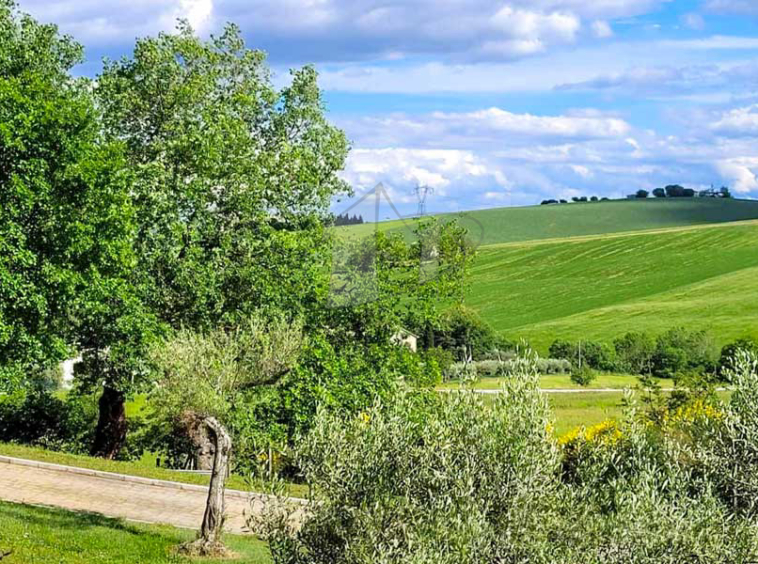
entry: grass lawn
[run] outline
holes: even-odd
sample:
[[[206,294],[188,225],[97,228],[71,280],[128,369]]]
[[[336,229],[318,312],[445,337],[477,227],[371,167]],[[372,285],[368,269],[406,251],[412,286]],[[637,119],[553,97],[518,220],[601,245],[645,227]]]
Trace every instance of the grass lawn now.
[[[144,460],[132,462],[118,461],[112,461],[81,455],[76,455],[46,450],[41,448],[5,443],[0,443],[0,455],[84,468],[95,470],[184,483],[202,485],[208,485],[209,479],[207,475],[190,474],[148,465]],[[243,477],[236,475],[231,475],[226,483],[228,488],[246,491],[251,489],[256,490],[254,483],[251,487]],[[288,484],[289,494],[296,497],[307,497],[308,487],[301,484]]]
[[[13,551],[5,560],[10,564],[152,564],[201,562],[209,564],[219,564],[223,562],[241,562],[253,564],[268,564],[272,561],[266,544],[252,537],[227,535],[224,542],[239,556],[233,560],[185,559],[174,554],[173,550],[178,544],[194,538],[194,532],[169,527],[138,524],[91,514],[13,504],[0,502],[0,552]]]

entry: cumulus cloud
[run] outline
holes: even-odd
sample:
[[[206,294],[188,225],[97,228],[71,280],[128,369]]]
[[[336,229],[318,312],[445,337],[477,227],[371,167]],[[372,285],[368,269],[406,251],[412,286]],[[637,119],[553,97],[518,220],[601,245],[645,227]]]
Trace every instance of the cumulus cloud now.
[[[178,19],[187,19],[195,29],[202,32],[210,28],[213,20],[214,4],[212,0],[113,0],[106,3],[96,0],[21,0],[20,8],[43,21],[57,23],[63,30],[89,46],[100,47],[106,46],[117,48],[123,44],[129,44],[137,37],[174,29]]]
[[[716,121],[710,125],[710,129],[716,133],[729,136],[747,136],[758,137],[758,104],[733,109],[725,113]]]
[[[576,43],[581,37],[607,37],[611,34],[607,19],[646,13],[666,0],[510,0],[495,3],[491,0],[408,0],[401,3],[390,0],[234,0],[214,0],[115,0],[105,3],[92,0],[22,0],[21,7],[44,19],[59,22],[64,30],[74,33],[84,41],[100,43],[133,40],[134,36],[153,33],[172,25],[176,17],[186,17],[199,29],[208,29],[230,19],[239,24],[258,46],[270,52],[274,59],[298,61],[345,61],[434,54],[454,60],[511,59],[536,54],[555,47]]]
[[[636,128],[621,118],[592,108],[568,111],[561,115],[541,116],[509,112],[500,108],[491,108],[470,112],[437,112],[419,115],[397,114],[347,119],[339,121],[360,149],[351,154],[345,174],[348,181],[363,191],[381,181],[392,188],[399,202],[411,214],[415,208],[414,186],[428,184],[436,190],[429,200],[429,208],[434,210],[467,209],[501,205],[532,204],[548,198],[569,198],[575,195],[622,197],[640,188],[650,189],[675,182],[695,187],[722,183],[733,187],[736,193],[748,195],[758,191],[758,151],[754,142],[758,134],[758,106],[715,116],[704,115],[693,121],[693,132],[682,135],[662,135],[650,130]],[[725,126],[730,120],[746,129],[746,123],[756,130],[754,137],[738,136],[727,137],[715,128]],[[707,126],[721,121],[724,125]]]
[[[733,190],[739,194],[746,194],[758,190],[758,181],[754,170],[758,170],[758,157],[728,159],[716,162],[716,168],[723,178],[729,180]]]

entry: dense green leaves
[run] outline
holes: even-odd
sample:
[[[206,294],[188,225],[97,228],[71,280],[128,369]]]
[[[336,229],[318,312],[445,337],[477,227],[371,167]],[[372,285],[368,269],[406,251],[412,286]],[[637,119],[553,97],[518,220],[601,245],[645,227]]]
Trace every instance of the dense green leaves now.
[[[131,252],[132,212],[118,145],[100,143],[97,116],[87,81],[71,78],[70,68],[81,60],[82,47],[69,38],[59,35],[55,26],[39,24],[29,17],[19,14],[11,2],[0,2],[0,251],[0,370],[3,374],[0,391],[8,391],[14,383],[63,358],[79,338],[82,316],[89,308],[86,294],[99,285],[119,286],[119,280],[134,264]],[[18,377],[12,381],[9,377],[14,371]]]
[[[293,72],[291,85],[279,91],[272,86],[263,54],[246,48],[238,29],[230,24],[221,35],[204,43],[184,23],[176,34],[138,40],[133,58],[107,63],[98,83],[97,95],[104,112],[107,135],[125,142],[133,175],[138,227],[137,249],[141,274],[150,286],[148,301],[160,317],[173,326],[209,327],[223,320],[230,323],[262,306],[302,313],[325,291],[323,273],[329,254],[324,226],[331,197],[348,189],[337,176],[348,151],[344,135],[326,122],[313,68]]]

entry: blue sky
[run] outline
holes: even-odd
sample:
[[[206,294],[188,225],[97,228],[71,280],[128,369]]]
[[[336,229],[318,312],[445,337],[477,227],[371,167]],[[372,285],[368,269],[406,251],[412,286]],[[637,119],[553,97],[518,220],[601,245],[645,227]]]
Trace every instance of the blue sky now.
[[[136,37],[172,29],[177,18],[187,18],[202,35],[211,34],[229,20],[239,24],[252,47],[266,50],[277,81],[285,82],[290,67],[316,63],[332,120],[347,131],[353,147],[344,175],[359,195],[382,182],[401,213],[410,213],[417,207],[413,187],[424,183],[434,188],[427,205],[432,212],[539,203],[540,199],[590,195],[618,197],[630,192],[675,183],[696,187],[729,185],[738,196],[758,198],[758,0],[111,0],[20,0],[20,7],[43,21],[52,21],[86,45],[88,61],[78,72],[95,75],[102,57],[128,54]],[[369,202],[357,209],[371,216]],[[335,204],[335,212],[351,204],[345,201]]]

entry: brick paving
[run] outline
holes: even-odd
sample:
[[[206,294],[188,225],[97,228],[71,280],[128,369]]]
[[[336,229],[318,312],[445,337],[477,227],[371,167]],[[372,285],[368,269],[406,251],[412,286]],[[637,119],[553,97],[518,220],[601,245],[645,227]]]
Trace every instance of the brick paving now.
[[[106,478],[104,473],[94,473],[62,467],[51,469],[54,465],[46,467],[36,467],[18,463],[1,463],[0,468],[0,499],[20,503],[53,506],[71,510],[99,513],[105,516],[145,522],[166,524],[186,528],[199,529],[203,516],[207,494],[200,488],[188,488],[178,484],[174,487],[169,483],[154,485],[145,480],[141,483],[118,475]],[[234,533],[246,532],[244,514],[250,510],[249,495],[238,492],[229,492],[226,497],[226,531]]]

